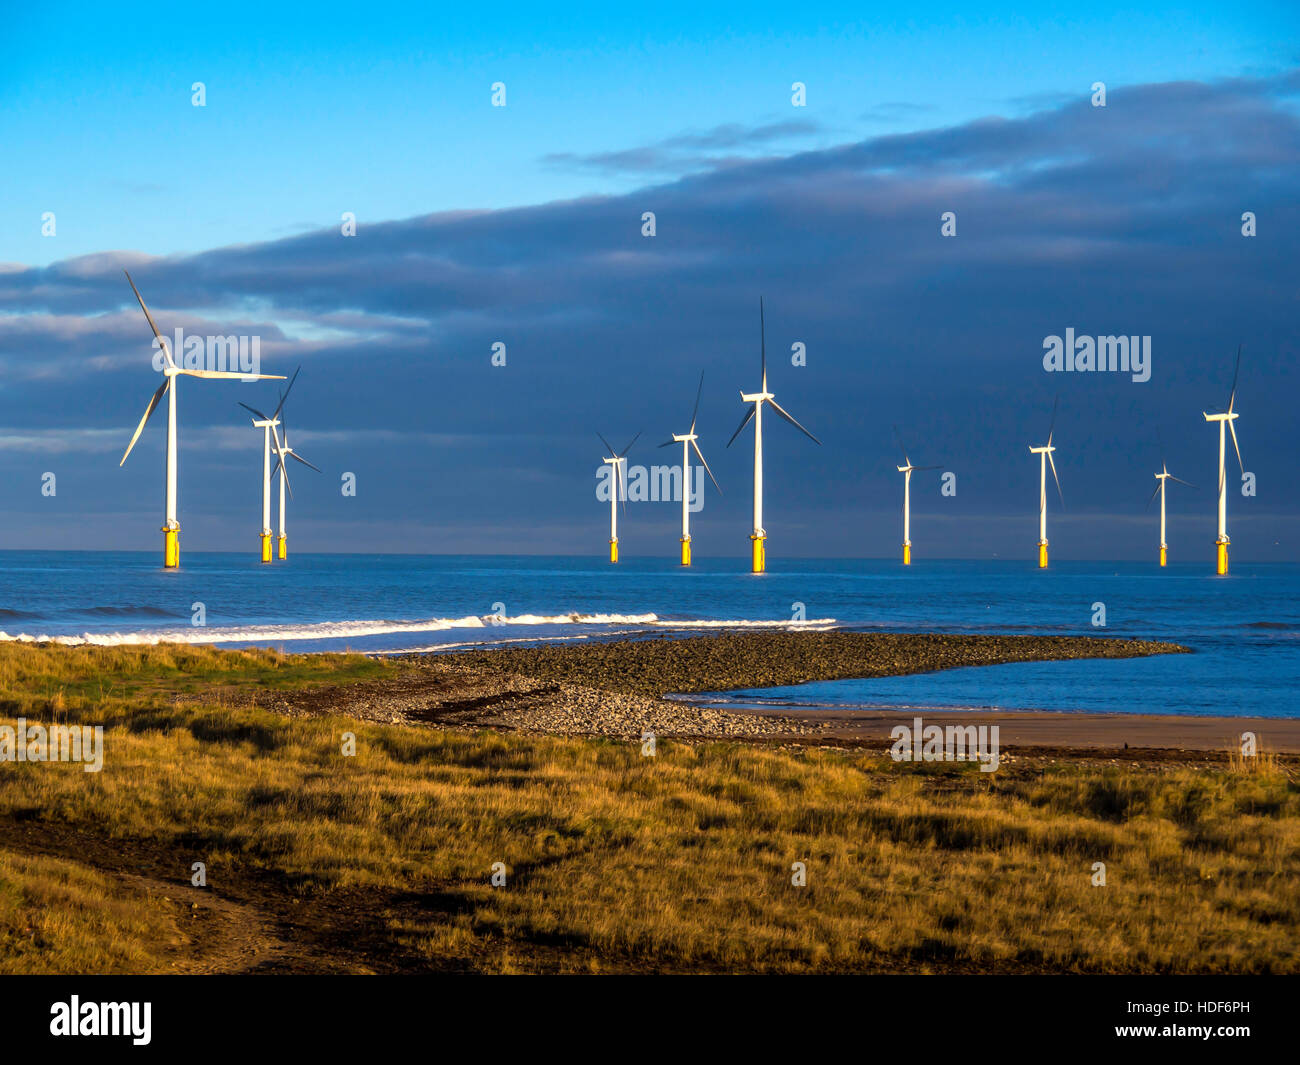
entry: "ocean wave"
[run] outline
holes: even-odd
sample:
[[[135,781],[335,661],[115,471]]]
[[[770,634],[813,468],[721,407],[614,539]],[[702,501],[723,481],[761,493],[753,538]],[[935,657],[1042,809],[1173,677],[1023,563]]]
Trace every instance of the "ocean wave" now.
[[[820,631],[835,625],[835,619],[785,620],[666,620],[653,613],[633,614],[594,613],[571,613],[552,615],[528,614],[506,617],[493,615],[409,620],[354,620],[335,622],[178,628],[128,632],[64,634],[0,633],[0,642],[49,643],[70,646],[90,645],[97,646],[152,645],[163,643],[202,644],[241,643],[255,644],[294,641],[344,640],[364,637],[471,629],[484,633],[472,643],[499,643],[538,638],[530,636],[508,637],[488,634],[518,626],[531,627],[574,625],[616,627],[629,625],[667,629],[725,628],[734,629],[779,628]],[[627,635],[638,630],[620,630],[618,634]],[[440,644],[433,647],[444,648],[450,645]]]

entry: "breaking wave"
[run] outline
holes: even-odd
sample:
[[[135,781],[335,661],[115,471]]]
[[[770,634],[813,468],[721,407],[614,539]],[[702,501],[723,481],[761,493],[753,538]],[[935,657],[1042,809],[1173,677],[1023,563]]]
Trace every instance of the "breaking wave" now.
[[[753,629],[778,628],[822,631],[835,625],[835,619],[785,620],[666,620],[653,613],[635,614],[593,614],[571,613],[552,615],[526,614],[510,617],[488,615],[414,620],[356,620],[317,623],[191,627],[108,633],[84,632],[76,635],[14,634],[0,631],[0,642],[49,643],[71,646],[87,645],[100,646],[151,645],[162,643],[203,644],[239,643],[250,644],[327,640],[335,641],[366,637],[460,630],[476,630],[475,642],[509,642],[505,631],[517,626],[532,627],[576,625],[614,627],[636,626],[681,630],[705,628]]]

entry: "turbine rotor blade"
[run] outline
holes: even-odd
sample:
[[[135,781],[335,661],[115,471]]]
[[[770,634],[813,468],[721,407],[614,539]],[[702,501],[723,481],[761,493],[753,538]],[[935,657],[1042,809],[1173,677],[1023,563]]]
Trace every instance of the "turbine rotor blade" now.
[[[597,435],[608,452],[610,457],[615,457],[617,453],[603,436],[597,432]]]
[[[268,416],[256,409],[251,407],[246,404],[237,401],[239,406],[240,406],[252,413],[259,421],[268,421],[272,420]]]
[[[622,458],[626,456],[641,434],[639,431],[632,439],[624,450],[620,453],[618,457]]]
[[[314,470],[317,472],[324,472],[312,464],[293,451],[287,451],[286,453],[289,457],[294,459]]]
[[[699,406],[702,394],[702,390],[704,377],[704,372],[701,371],[699,386],[697,392],[697,397],[693,411],[691,424],[690,433],[694,435],[697,419]]]
[[[161,386],[154,393],[141,420],[134,433],[118,467],[123,465],[141,434],[146,424],[163,396],[171,385],[171,378],[167,378]]]
[[[749,407],[740,424],[726,445],[729,448],[736,438],[748,423],[753,416],[757,406],[755,405]]]
[[[1234,447],[1239,463],[1239,467],[1244,475],[1244,468],[1235,431],[1235,426],[1233,420],[1228,420],[1227,424],[1231,435]]]
[[[804,427],[778,404],[772,399],[767,401],[777,414],[789,422],[797,428],[816,443],[820,445],[822,442]]]
[[[905,461],[905,465],[911,466],[910,459],[907,453],[900,434],[897,425],[893,425],[893,429],[896,441],[901,451],[904,455]]]
[[[278,417],[292,389],[294,383],[301,369],[299,365],[284,391],[281,395],[279,404],[276,409],[273,419]]]
[[[1169,478],[1190,488],[1196,489],[1197,486],[1179,478],[1171,474]]]
[[[1155,489],[1147,501],[1145,509],[1149,509],[1151,503],[1159,493],[1163,485],[1163,482],[1158,480]]]
[[[708,474],[719,494],[723,494],[720,487],[700,449],[695,441],[691,441],[691,446]]]
[[[1237,389],[1238,380],[1242,349],[1242,345],[1239,344],[1238,352],[1236,357],[1233,380],[1228,408],[1229,413],[1233,410],[1233,404],[1235,400],[1235,393]]]
[[[657,446],[660,448],[667,447],[674,444],[680,442],[670,438],[668,441],[667,441]]]
[[[1051,446],[1054,431],[1054,427],[1057,416],[1059,405],[1059,392],[1054,399],[1052,416],[1049,431],[1049,436],[1047,442],[1047,446]]]
[[[128,272],[124,268],[124,273],[148,321],[155,336],[159,341],[169,365],[175,366],[170,350],[165,340],[160,333],[149,311]]]
[[[766,377],[765,334],[765,325],[763,303],[763,298],[760,296],[760,332],[761,354],[761,366],[762,370],[761,385],[760,391],[767,392]]]
[[[1063,508],[1064,502],[1058,475],[1051,452],[1045,452],[1052,470],[1054,479],[1058,490],[1058,495]]]
[[[206,379],[228,379],[246,381],[284,379],[283,375],[268,375],[223,371],[216,371],[192,369],[178,369],[176,373]]]

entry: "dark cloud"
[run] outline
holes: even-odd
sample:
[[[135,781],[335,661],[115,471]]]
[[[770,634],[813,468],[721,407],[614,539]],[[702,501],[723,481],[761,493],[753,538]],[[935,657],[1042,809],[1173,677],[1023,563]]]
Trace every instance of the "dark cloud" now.
[[[917,463],[945,462],[960,475],[956,499],[916,487],[916,536],[932,537],[926,554],[1027,555],[1032,549],[1038,483],[1027,445],[1045,432],[1054,394],[1061,393],[1057,459],[1071,509],[1053,523],[1060,556],[1144,556],[1154,534],[1140,518],[1157,463],[1156,426],[1181,477],[1209,485],[1216,441],[1199,412],[1226,399],[1232,352],[1244,341],[1239,430],[1260,496],[1231,504],[1238,556],[1300,558],[1300,515],[1288,484],[1296,397],[1300,135],[1295,75],[1114,89],[1104,110],[1082,98],[1055,109],[727,165],[621,195],[362,225],[351,239],[332,229],[169,259],[122,251],[0,274],[0,435],[23,443],[0,452],[0,475],[24,486],[39,475],[39,431],[121,429],[123,445],[150,392],[148,330],[120,273],[128,265],[164,330],[259,333],[274,373],[306,365],[294,395],[296,424],[320,433],[312,459],[330,472],[359,469],[369,526],[324,482],[300,490],[299,536],[324,548],[438,550],[459,546],[476,526],[497,549],[574,550],[573,530],[586,528],[599,551],[605,511],[595,500],[596,435],[664,437],[688,414],[699,370],[706,372],[700,443],[728,493],[694,522],[709,553],[747,550],[748,438],[722,449],[741,412],[737,390],[757,385],[757,296],[766,295],[771,383],[784,406],[826,442],[820,449],[779,423],[769,433],[767,507],[774,554],[892,554],[900,495],[890,424],[902,423]],[[257,440],[198,448],[197,430],[239,423],[234,401],[274,386],[191,383],[184,389],[183,428],[196,430],[183,506],[209,515],[187,542],[244,528],[226,507],[256,474]],[[60,491],[60,506],[107,513],[138,506],[139,526],[103,532],[98,543],[153,542],[162,426],[152,426],[126,471],[98,444]],[[1085,335],[1151,334],[1155,372],[1145,385],[1113,374],[1046,375],[1041,364],[1043,338],[1071,327]],[[631,505],[629,550],[673,549],[675,509]],[[1183,558],[1214,538],[1208,491],[1177,503]],[[653,151],[708,152],[755,146],[754,133],[724,128],[659,144]],[[11,539],[41,543],[42,511],[34,492],[11,506]],[[423,532],[390,545],[382,515]],[[1256,212],[1259,236],[1240,235],[1242,212]],[[958,236],[939,235],[944,211],[956,212]],[[489,365],[495,341],[507,344],[506,368]],[[434,446],[429,435],[479,442],[478,446]],[[807,367],[790,365],[793,343],[807,345]],[[640,235],[645,211],[655,212],[657,236]],[[639,461],[665,461],[649,447]]]

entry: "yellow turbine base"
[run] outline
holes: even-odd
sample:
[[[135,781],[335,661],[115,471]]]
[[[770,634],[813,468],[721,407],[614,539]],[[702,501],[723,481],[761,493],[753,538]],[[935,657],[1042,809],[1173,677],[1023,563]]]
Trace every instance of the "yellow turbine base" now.
[[[272,562],[272,538],[270,534],[261,534],[261,563],[268,564]]]
[[[164,562],[165,568],[179,568],[179,529],[164,529],[165,536],[164,555]]]
[[[903,565],[907,566],[911,564],[911,543],[903,543]]]
[[[610,563],[617,563],[619,554],[617,539],[612,539],[609,541],[610,547]]]
[[[681,551],[681,566],[691,566],[691,541],[689,537],[680,537]]]
[[[1217,543],[1217,567],[1216,571],[1218,575],[1226,575],[1228,572],[1228,541],[1221,541]]]
[[[752,549],[752,572],[755,574],[760,574],[765,572],[765,536],[751,535]]]
[[[286,536],[282,535],[278,539],[278,558],[284,561],[287,557],[287,551]]]
[[[1159,565],[1164,568],[1167,564],[1167,547],[1162,545],[1160,548],[1160,552]]]
[[[1038,564],[1039,568],[1048,568],[1048,543],[1045,541],[1039,543]]]

